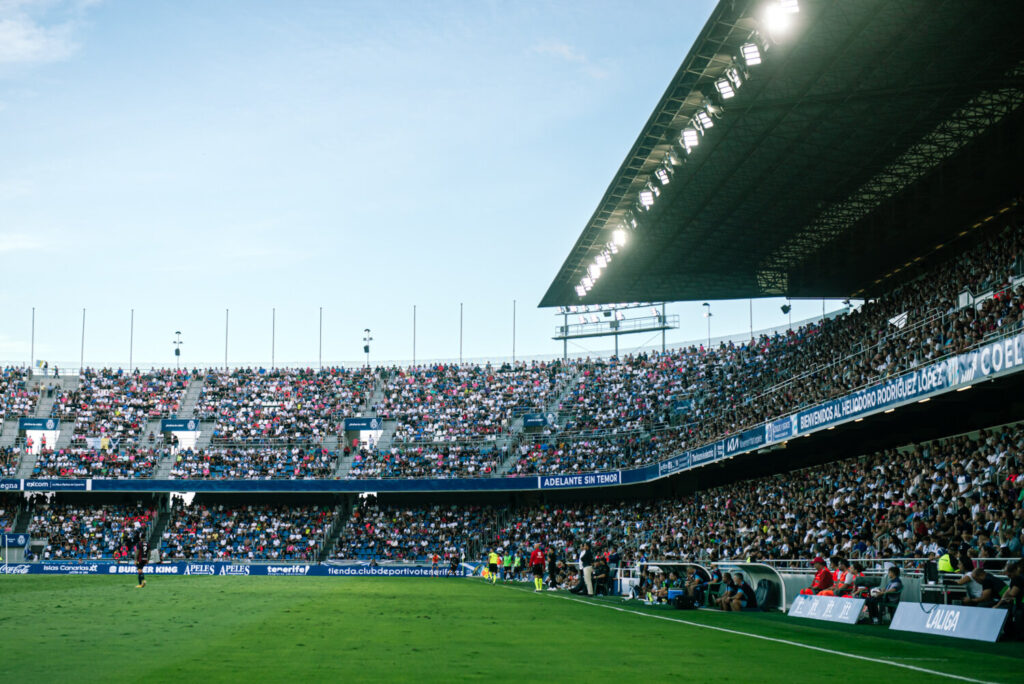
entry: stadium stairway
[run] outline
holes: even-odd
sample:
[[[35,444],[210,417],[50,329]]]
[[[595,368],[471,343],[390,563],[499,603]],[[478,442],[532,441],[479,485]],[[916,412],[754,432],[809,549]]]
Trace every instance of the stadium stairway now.
[[[356,452],[352,452],[347,456],[343,456],[337,460],[337,464],[333,474],[334,479],[347,479],[349,473],[355,456]]]
[[[345,497],[345,502],[335,508],[335,515],[330,527],[325,537],[325,540],[318,552],[317,562],[323,562],[331,556],[336,545],[341,532],[345,527],[351,515],[354,497]]]
[[[205,384],[205,376],[199,379],[193,379],[187,388],[178,412],[177,418],[188,419],[194,418],[195,408],[198,402],[202,389]]]
[[[3,421],[2,428],[0,431],[0,448],[6,448],[14,446],[18,436],[19,431],[18,426],[18,419],[9,419]]]
[[[156,467],[153,473],[153,479],[164,480],[169,479],[171,470],[176,460],[176,455],[168,453],[165,453],[158,461]]]
[[[26,479],[31,478],[33,470],[37,461],[37,455],[26,452],[22,452],[21,458],[18,469],[15,474],[15,478],[20,479]]]
[[[196,447],[197,450],[204,449],[210,446],[213,435],[215,422],[211,421],[202,421],[200,424],[200,434],[197,440]]]
[[[155,562],[159,561],[159,553],[161,536],[168,524],[172,513],[165,506],[159,512],[156,520],[151,529],[148,540],[150,547],[150,558],[151,562]]]

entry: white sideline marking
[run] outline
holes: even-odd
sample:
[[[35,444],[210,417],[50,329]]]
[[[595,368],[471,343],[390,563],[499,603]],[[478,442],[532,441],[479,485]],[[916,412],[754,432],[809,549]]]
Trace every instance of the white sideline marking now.
[[[620,612],[684,624],[695,627],[744,636],[854,659],[887,665],[951,679],[978,684],[998,684],[993,682],[957,675],[884,659],[868,657],[825,648],[788,640],[693,622],[681,619],[638,611],[601,603],[596,603],[568,596],[558,593],[553,593],[553,598],[558,598],[593,606],[606,608]],[[516,587],[509,587],[522,591],[533,591]],[[544,595],[552,595],[545,590]]]

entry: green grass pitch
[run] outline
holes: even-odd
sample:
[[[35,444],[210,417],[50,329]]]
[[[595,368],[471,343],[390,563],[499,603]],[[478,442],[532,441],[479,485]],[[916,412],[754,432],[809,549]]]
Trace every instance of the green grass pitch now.
[[[235,577],[151,577],[147,588],[136,590],[133,577],[0,576],[0,641],[5,679],[17,682],[154,682],[455,681],[674,681],[789,682],[808,681],[923,682],[954,681],[926,672],[804,648],[800,644],[986,681],[1019,682],[1024,668],[1022,644],[989,644],[898,633],[871,626],[847,627],[771,615],[648,608],[618,599],[566,600],[567,595],[460,579]],[[790,644],[754,638],[753,634],[796,643]],[[655,618],[651,615],[683,620],[696,625]],[[702,624],[746,634],[702,628]]]

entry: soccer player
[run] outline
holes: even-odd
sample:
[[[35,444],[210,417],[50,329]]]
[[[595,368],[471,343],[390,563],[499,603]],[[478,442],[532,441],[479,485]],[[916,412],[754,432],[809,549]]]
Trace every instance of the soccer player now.
[[[144,568],[148,561],[148,545],[145,536],[144,528],[138,532],[135,538],[135,552],[138,581],[137,588],[143,588],[147,585],[144,575]]]
[[[535,592],[541,592],[543,589],[543,580],[545,556],[538,542],[530,555],[529,562],[534,581]]]
[[[498,569],[501,562],[501,558],[495,549],[488,554],[488,569],[492,585],[496,583],[498,575]]]

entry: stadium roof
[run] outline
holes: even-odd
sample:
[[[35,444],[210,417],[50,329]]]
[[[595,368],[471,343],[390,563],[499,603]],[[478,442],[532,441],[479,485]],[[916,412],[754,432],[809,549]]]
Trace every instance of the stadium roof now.
[[[867,296],[884,288],[887,277],[936,249],[1023,188],[1024,108],[1024,3],[1019,0],[800,0],[787,31],[773,29],[765,12],[795,5],[794,0],[721,0],[626,157],[541,302],[540,306],[776,296],[819,297]],[[576,290],[601,253],[609,262],[583,298]],[[740,49],[754,44],[761,63],[748,65]]]

